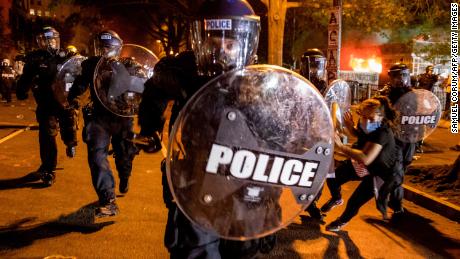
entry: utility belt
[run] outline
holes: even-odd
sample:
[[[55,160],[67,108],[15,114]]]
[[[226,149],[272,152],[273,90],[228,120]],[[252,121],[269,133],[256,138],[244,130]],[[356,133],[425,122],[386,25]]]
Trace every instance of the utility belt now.
[[[91,102],[82,108],[83,118],[86,124],[87,123],[97,118],[108,123],[110,122],[117,123],[129,123],[129,121],[133,119],[131,118],[118,116],[110,112],[101,106],[92,102]]]

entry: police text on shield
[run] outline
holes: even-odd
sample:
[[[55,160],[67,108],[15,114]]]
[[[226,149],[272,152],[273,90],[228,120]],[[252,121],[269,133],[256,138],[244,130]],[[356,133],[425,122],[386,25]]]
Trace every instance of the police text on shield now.
[[[241,149],[234,152],[231,148],[217,144],[213,144],[208,160],[206,168],[206,173],[217,174],[219,166],[230,166],[230,174],[237,179],[244,179],[251,180],[263,183],[276,184],[290,186],[311,187],[319,165],[319,161],[311,161],[289,158],[291,157],[282,157],[278,155],[273,155]],[[268,166],[272,159],[271,167]]]

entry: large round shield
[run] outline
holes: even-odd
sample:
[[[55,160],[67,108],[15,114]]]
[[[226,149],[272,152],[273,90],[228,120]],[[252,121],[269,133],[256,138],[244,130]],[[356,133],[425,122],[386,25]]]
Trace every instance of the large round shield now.
[[[347,82],[341,79],[337,79],[332,82],[327,89],[324,97],[329,109],[330,109],[335,128],[340,130],[343,126],[343,117],[345,113],[350,110],[351,104],[351,89]]]
[[[80,55],[76,55],[68,59],[64,63],[60,68],[52,85],[53,94],[60,105],[64,108],[68,106],[67,97],[70,89],[74,81],[77,76],[81,75],[82,72],[81,63],[88,58]]]
[[[133,117],[137,116],[142,94],[144,90],[144,84],[153,74],[154,65],[158,62],[158,58],[149,50],[141,46],[133,44],[125,44],[122,48],[121,54],[118,59],[108,58],[101,58],[96,67],[94,75],[94,86],[96,94],[103,106],[111,112],[119,116],[126,117]]]
[[[134,44],[123,44],[121,51],[120,57],[123,58],[130,57],[134,58],[137,62],[143,65],[145,73],[146,73],[148,78],[152,77],[153,75],[154,68],[155,64],[159,61],[158,57],[151,51],[148,49],[142,46]]]
[[[403,142],[415,143],[429,136],[435,129],[441,117],[442,109],[439,99],[430,91],[422,89],[415,89],[401,96],[394,106],[394,108],[400,112],[400,118],[399,123],[397,123],[396,137]]]
[[[175,122],[168,147],[167,170],[168,181],[175,200],[180,208],[189,219],[207,231],[227,239],[242,240],[257,238],[270,234],[287,225],[312,202],[323,184],[333,156],[333,131],[331,117],[323,98],[311,83],[292,71],[277,66],[265,65],[254,65],[241,70],[233,70],[214,79],[199,90],[188,102]]]

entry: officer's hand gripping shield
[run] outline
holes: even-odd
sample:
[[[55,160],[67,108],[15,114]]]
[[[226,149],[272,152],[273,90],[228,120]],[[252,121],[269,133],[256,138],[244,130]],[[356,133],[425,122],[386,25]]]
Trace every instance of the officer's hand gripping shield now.
[[[52,85],[53,94],[55,98],[61,106],[63,108],[68,108],[69,106],[67,99],[69,91],[72,86],[74,81],[77,76],[81,75],[82,71],[81,63],[88,58],[80,55],[76,55],[68,59],[64,63],[60,68]]]
[[[287,225],[312,202],[323,184],[333,155],[332,137],[333,133],[331,116],[325,102],[314,86],[299,75],[281,67],[266,65],[254,65],[241,70],[234,70],[218,77],[208,83],[195,94],[186,105],[177,119],[170,137],[167,161],[167,170],[168,182],[178,206],[190,220],[207,231],[227,239],[240,240],[259,238],[277,231]]]
[[[324,98],[326,102],[328,107],[330,110],[332,115],[332,119],[334,123],[335,129],[341,130],[344,125],[344,121],[343,117],[345,113],[350,110],[351,104],[351,90],[347,82],[341,79],[337,79],[332,82],[326,90]]]
[[[439,99],[430,91],[422,89],[415,89],[401,96],[393,107],[400,113],[399,120],[397,124],[396,137],[403,142],[415,143],[424,139],[430,135],[436,128],[442,113],[441,105]]]
[[[122,48],[120,57],[117,59],[102,57],[96,67],[94,75],[94,90],[99,100],[105,108],[116,115],[123,117],[133,117],[137,116],[142,94],[144,90],[144,84],[153,74],[154,65],[158,62],[158,58],[151,51],[144,47],[133,44],[124,44]]]

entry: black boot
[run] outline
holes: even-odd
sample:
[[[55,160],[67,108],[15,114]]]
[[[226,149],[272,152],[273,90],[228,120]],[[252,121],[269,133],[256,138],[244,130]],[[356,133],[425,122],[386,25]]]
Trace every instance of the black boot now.
[[[126,194],[128,192],[129,188],[129,177],[122,177],[124,178],[120,178],[119,188],[119,192],[122,194]]]
[[[52,186],[55,182],[56,179],[55,172],[51,170],[45,170],[41,168],[37,171],[37,172],[41,180],[43,181],[44,185],[48,186]]]

